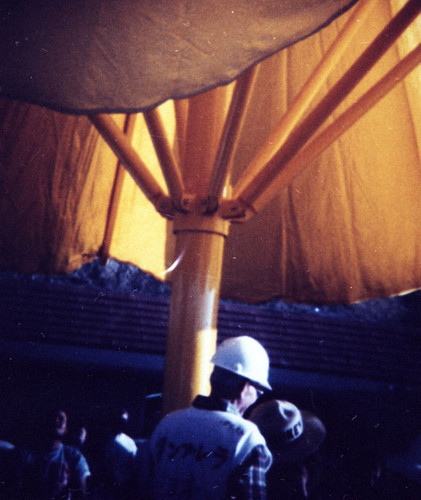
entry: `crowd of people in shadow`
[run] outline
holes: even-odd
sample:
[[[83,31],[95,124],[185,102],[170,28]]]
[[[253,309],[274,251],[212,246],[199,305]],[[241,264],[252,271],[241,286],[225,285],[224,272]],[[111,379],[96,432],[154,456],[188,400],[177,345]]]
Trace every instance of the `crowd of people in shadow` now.
[[[129,414],[125,409],[111,410],[104,421],[91,428],[81,424],[70,426],[67,412],[62,409],[46,411],[41,417],[37,416],[34,420],[30,437],[25,440],[18,439],[18,445],[7,440],[0,441],[0,498],[15,500],[76,500],[88,498],[95,500],[129,500],[139,497],[139,490],[136,486],[135,462],[138,448],[137,443],[127,433]]]
[[[104,421],[97,421],[90,425],[72,417],[63,408],[45,409],[40,416],[31,415],[28,423],[32,426],[29,438],[16,442],[6,439],[0,442],[0,498],[23,500],[79,500],[88,498],[94,500],[166,500],[173,497],[182,500],[367,500],[409,500],[421,498],[421,439],[418,435],[419,424],[413,427],[403,418],[394,420],[394,424],[385,425],[385,419],[374,425],[351,427],[352,419],[347,427],[335,426],[327,411],[321,416],[285,398],[277,397],[269,380],[269,357],[265,348],[254,337],[238,336],[221,341],[211,360],[210,395],[197,394],[189,407],[147,418],[151,431],[139,438],[130,426],[130,413],[122,407],[105,413]]]
[[[421,496],[421,436],[417,439],[410,438],[406,432],[396,429],[394,435],[378,434],[374,426],[371,433],[363,427],[347,433],[345,446],[340,432],[330,429],[330,436],[324,423],[315,414],[301,409],[289,401],[271,399],[253,406],[248,416],[257,425],[264,436],[273,456],[273,463],[266,476],[268,499],[300,500],[309,499],[325,500],[329,499],[348,500],[415,500]]]
[[[267,499],[292,500],[314,499],[320,500],[417,499],[421,497],[421,435],[397,446],[391,435],[390,440],[395,443],[387,452],[375,438],[371,444],[367,435],[354,435],[355,450],[348,456],[325,444],[334,442],[334,436],[329,436],[329,425],[324,423],[313,413],[300,409],[290,401],[267,398],[253,405],[245,414],[245,418],[255,423],[264,437],[273,457],[272,465],[266,475]],[[83,425],[70,426],[66,412],[60,409],[46,414],[33,425],[32,439],[19,445],[0,439],[0,498],[22,500],[57,500],[61,499],[124,500],[151,498],[148,452],[148,439],[131,437],[129,431],[129,414],[125,409],[111,410],[104,425],[90,429]],[[396,429],[396,435],[402,435],[401,429]]]

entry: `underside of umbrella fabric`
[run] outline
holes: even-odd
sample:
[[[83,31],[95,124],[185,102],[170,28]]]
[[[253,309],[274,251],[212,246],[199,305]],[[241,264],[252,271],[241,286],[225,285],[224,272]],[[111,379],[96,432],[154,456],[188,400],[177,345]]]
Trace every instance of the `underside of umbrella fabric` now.
[[[5,0],[1,4],[2,35],[0,43],[0,94],[72,113],[100,112],[134,112],[153,106],[170,98],[183,98],[231,81],[251,65],[315,32],[353,5],[356,0],[275,0],[209,0],[202,2],[191,0],[116,0],[66,1],[32,0],[28,3]]]

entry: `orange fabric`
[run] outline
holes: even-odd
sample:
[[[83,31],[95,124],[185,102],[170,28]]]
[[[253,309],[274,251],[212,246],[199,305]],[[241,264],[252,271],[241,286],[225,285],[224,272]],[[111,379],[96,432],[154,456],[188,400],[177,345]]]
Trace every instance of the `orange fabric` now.
[[[395,294],[421,286],[420,252],[421,234],[420,215],[421,175],[417,129],[421,121],[419,110],[408,105],[409,99],[420,93],[420,85],[415,94],[410,94],[407,86],[402,83],[321,156],[261,213],[243,226],[233,226],[229,240],[223,278],[222,293],[243,300],[255,301],[271,293],[290,300],[325,302],[350,302]],[[261,65],[261,91],[257,93],[246,137],[266,136],[263,124],[271,128],[305,80],[310,71],[334,37],[341,19],[325,30],[279,54]],[[388,6],[367,21],[360,39],[327,82],[325,91],[350,64],[390,17]],[[342,110],[400,59],[396,50],[392,48],[338,111]],[[277,77],[281,87],[276,102],[264,89],[267,84],[275,86]],[[253,154],[256,146],[245,139],[242,154]],[[256,275],[242,273],[243,269],[256,269]],[[247,232],[254,235],[254,245],[247,239]],[[238,164],[248,162],[242,156]],[[268,111],[274,109],[275,118]]]
[[[116,161],[114,155],[104,148],[98,148],[99,138],[87,118],[62,115],[39,107],[2,100],[0,109],[1,151],[0,186],[1,192],[0,203],[1,237],[0,254],[1,268],[26,272],[56,273],[67,272],[78,267],[96,255],[102,242],[110,192],[115,172]]]
[[[421,246],[420,203],[421,187],[420,132],[421,120],[420,77],[417,69],[308,167],[290,186],[273,199],[267,207],[245,224],[232,224],[226,243],[221,289],[222,297],[260,303],[273,297],[309,302],[349,302],[392,295],[421,287]],[[63,115],[34,106],[2,100],[0,130],[1,159],[0,180],[0,268],[31,272],[70,272],[97,254],[102,245],[117,161],[86,118]],[[232,178],[234,183],[262,145],[345,21],[344,16],[320,32],[261,63],[235,158]],[[133,263],[161,280],[170,279],[170,267],[176,260],[172,224],[158,214],[125,172],[109,254],[119,260]],[[177,121],[173,101],[167,101],[160,109],[188,188],[201,190],[205,165],[211,165],[216,151],[215,131],[220,130],[227,107],[212,111],[213,93],[177,104]],[[392,15],[389,3],[382,0],[320,93],[324,94]],[[383,57],[375,68],[333,115],[340,113],[405,54],[409,46],[421,40],[419,23],[415,23],[408,35],[409,41],[404,38]],[[143,119],[139,114],[136,124],[133,145],[160,182],[165,184]],[[121,127],[124,117],[116,116]]]

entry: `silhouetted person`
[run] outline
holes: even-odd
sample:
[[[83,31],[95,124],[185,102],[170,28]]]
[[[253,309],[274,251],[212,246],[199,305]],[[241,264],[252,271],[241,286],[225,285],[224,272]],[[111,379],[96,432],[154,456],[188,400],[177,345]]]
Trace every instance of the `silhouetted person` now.
[[[67,430],[67,416],[64,411],[60,410],[47,415],[40,428],[36,430],[35,441],[26,458],[22,473],[21,498],[28,500],[63,500],[84,498],[86,491],[86,482],[91,473],[85,458],[79,450],[63,443]]]
[[[11,499],[16,498],[22,464],[22,455],[18,447],[7,441],[0,441],[0,499]]]
[[[273,456],[273,463],[267,474],[267,489],[268,499],[291,500],[313,499],[312,494],[322,473],[323,463],[318,451],[325,437],[326,431],[322,422],[314,415],[306,411],[301,411],[293,404],[287,401],[277,400],[270,400],[255,407],[250,413],[249,417],[258,427],[265,438],[268,446]]]
[[[407,448],[396,452],[385,457],[383,461],[379,464],[376,477],[372,485],[372,499],[387,500],[401,499],[410,500],[418,500],[421,496],[421,435],[417,435]]]
[[[110,423],[110,436],[106,444],[104,453],[105,483],[109,490],[114,500],[128,500],[134,497],[135,482],[136,480],[134,473],[135,460],[137,449],[136,442],[128,435],[128,427],[129,415],[126,410],[122,410],[112,415]]]
[[[78,425],[72,429],[68,445],[69,444],[74,447],[82,451],[86,442],[88,434],[87,428],[86,427],[82,425]]]
[[[154,498],[159,499],[177,498],[185,500],[200,499],[265,499],[265,475],[271,463],[271,455],[257,426],[242,417],[248,407],[255,403],[260,394],[271,389],[268,381],[269,367],[269,360],[267,352],[259,342],[248,336],[227,339],[220,344],[212,360],[214,368],[210,378],[211,392],[209,396],[197,395],[190,407],[170,413],[158,424],[151,437],[150,444],[154,474]]]

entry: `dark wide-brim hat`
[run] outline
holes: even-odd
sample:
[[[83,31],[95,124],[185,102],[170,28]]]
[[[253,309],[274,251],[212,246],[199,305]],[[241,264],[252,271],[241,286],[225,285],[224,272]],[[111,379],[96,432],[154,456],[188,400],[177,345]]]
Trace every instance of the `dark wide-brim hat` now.
[[[325,426],[319,418],[313,414],[307,411],[301,411],[293,404],[287,401],[277,400],[270,400],[255,407],[248,418],[256,424],[265,438],[268,446],[277,461],[282,461],[287,463],[296,462],[301,462],[313,454],[320,446],[325,438],[326,432]]]

